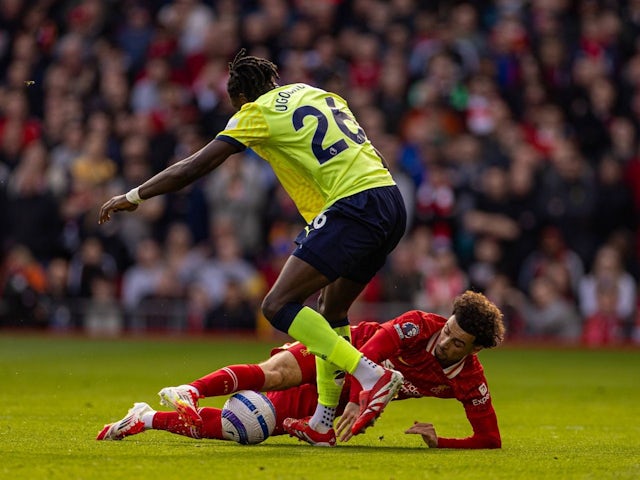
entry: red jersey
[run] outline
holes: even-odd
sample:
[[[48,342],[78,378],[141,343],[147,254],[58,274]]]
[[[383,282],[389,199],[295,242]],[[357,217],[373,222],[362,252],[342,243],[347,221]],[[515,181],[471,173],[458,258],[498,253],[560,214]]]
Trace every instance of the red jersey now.
[[[364,322],[352,328],[352,342],[363,354],[373,361],[401,372],[405,378],[404,384],[400,389],[397,399],[425,397],[454,398],[461,402],[474,432],[473,436],[464,439],[438,438],[438,448],[496,448],[501,446],[500,434],[495,413],[483,368],[475,354],[469,355],[453,365],[443,369],[434,354],[440,333],[447,319],[438,315],[419,311],[409,311],[394,319],[382,324],[370,322]],[[357,391],[351,391],[351,401],[357,401],[356,397]]]
[[[473,429],[473,435],[462,439],[438,437],[438,448],[497,448],[502,445],[496,416],[482,366],[475,354],[469,355],[456,364],[443,369],[433,354],[446,319],[438,315],[419,311],[409,311],[394,319],[384,323],[363,322],[351,327],[352,343],[371,360],[400,371],[406,378],[396,399],[418,398],[423,397],[455,398],[463,404],[468,419]],[[283,350],[288,350],[295,356],[302,373],[302,385],[279,392],[266,392],[279,414],[275,435],[285,433],[280,424],[285,417],[301,418],[313,414],[317,403],[317,396],[315,384],[315,357],[299,342],[272,349],[271,355]],[[349,388],[353,383],[348,375],[337,412],[341,413],[348,400],[358,403],[358,388]]]

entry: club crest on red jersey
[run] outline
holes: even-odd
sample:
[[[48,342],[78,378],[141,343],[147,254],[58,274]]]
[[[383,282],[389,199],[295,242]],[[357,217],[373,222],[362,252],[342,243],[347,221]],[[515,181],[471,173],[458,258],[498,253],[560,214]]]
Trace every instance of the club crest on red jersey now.
[[[400,325],[395,325],[395,328],[398,334],[401,339],[410,338],[414,337],[414,336],[418,335],[419,331],[419,326],[411,322],[407,322]]]

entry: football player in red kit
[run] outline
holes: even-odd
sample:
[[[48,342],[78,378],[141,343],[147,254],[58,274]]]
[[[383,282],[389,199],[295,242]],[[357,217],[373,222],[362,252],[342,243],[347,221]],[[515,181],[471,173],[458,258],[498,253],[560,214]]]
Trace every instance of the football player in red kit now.
[[[452,316],[448,319],[435,314],[413,310],[385,323],[365,322],[351,327],[352,343],[371,360],[397,370],[404,374],[404,382],[395,400],[423,397],[454,398],[462,403],[473,432],[468,438],[449,438],[438,436],[433,424],[417,422],[406,430],[406,434],[420,434],[430,448],[501,448],[501,439],[496,415],[482,366],[476,355],[481,349],[498,346],[505,337],[501,311],[482,294],[468,291],[455,298]],[[272,435],[297,432],[296,422],[305,422],[315,409],[317,398],[315,386],[315,359],[305,346],[297,342],[274,349],[270,358],[259,365],[236,365],[224,367],[186,385],[165,388],[159,393],[162,399],[176,409],[172,412],[156,412],[144,403],[137,403],[122,420],[105,426],[98,436],[98,440],[118,440],[146,429],[157,429],[197,438],[228,439],[222,429],[220,409],[207,407],[198,408],[198,398],[232,394],[240,390],[258,390],[266,392],[276,411],[276,427]],[[352,438],[351,427],[359,415],[358,396],[361,388],[352,376],[347,376],[339,408],[341,415],[334,430],[330,430],[322,442],[308,442],[318,446],[333,446],[336,442],[336,432],[342,442]]]

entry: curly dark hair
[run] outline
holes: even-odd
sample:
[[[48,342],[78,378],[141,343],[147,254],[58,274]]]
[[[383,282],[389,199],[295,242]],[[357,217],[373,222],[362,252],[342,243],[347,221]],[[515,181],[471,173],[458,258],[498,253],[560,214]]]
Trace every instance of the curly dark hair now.
[[[459,326],[466,332],[475,337],[474,344],[487,348],[491,348],[498,345],[503,341],[505,333],[505,328],[503,322],[503,314],[497,306],[480,293],[468,290],[454,299],[453,313]]]
[[[232,62],[229,63],[229,79],[227,85],[227,89],[229,96],[233,98],[242,93],[250,101],[254,101],[263,94],[276,87],[276,81],[279,77],[277,66],[268,60],[253,56],[246,55],[246,49],[242,48],[236,55]]]

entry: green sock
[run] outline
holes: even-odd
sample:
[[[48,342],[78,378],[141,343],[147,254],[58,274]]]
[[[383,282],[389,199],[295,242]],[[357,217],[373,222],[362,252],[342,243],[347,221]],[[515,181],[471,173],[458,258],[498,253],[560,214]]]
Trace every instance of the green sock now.
[[[334,407],[338,405],[340,398],[342,387],[344,383],[344,371],[331,362],[322,359],[316,355],[316,379],[318,391],[318,403],[324,406],[330,407]],[[350,340],[350,326],[334,327],[334,331],[341,337]]]
[[[318,403],[324,406],[331,407],[335,407],[338,405],[342,388],[344,381],[344,373],[341,378],[337,378],[343,370],[332,363],[315,356],[316,365],[316,379],[318,395]]]
[[[295,339],[306,345],[310,352],[324,360],[328,360],[340,369],[350,373],[354,372],[362,355],[359,351],[332,329],[324,317],[309,307],[303,307],[296,316],[288,329],[288,333]],[[341,332],[344,327],[340,327]]]
[[[340,336],[351,342],[351,334],[350,327],[351,326],[347,325],[345,326],[337,327],[333,327],[333,330]]]

